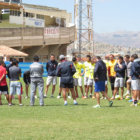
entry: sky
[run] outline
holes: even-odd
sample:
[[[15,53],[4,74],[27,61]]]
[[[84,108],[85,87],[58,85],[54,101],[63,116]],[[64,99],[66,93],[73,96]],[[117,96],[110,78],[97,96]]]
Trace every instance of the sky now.
[[[93,11],[94,25],[94,29],[96,33],[107,33],[111,32],[128,31],[140,31],[140,0],[93,0]],[[71,13],[74,14],[74,0],[23,0],[24,3],[28,3],[35,4],[43,5],[60,8],[66,10]]]

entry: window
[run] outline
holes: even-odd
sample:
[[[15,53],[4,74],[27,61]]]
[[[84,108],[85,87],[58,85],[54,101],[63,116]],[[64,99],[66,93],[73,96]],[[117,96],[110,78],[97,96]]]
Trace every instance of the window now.
[[[27,17],[32,18],[36,16],[32,13],[24,12],[24,17]]]
[[[37,19],[44,19],[44,15],[37,14],[36,18],[37,16]]]

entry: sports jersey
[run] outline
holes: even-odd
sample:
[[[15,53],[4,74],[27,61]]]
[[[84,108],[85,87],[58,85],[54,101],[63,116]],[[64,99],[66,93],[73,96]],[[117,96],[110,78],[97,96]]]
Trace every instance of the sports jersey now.
[[[116,73],[114,69],[117,62],[116,60],[112,60],[111,62],[110,60],[108,64],[109,76],[111,76],[115,77],[116,75]]]
[[[90,79],[94,79],[94,74],[95,64],[90,64],[89,68],[90,74],[89,72],[89,77]]]
[[[87,60],[83,65],[83,66],[85,73],[85,77],[89,77],[90,73],[90,69],[89,68],[91,64],[91,62],[87,62]]]
[[[73,77],[74,78],[80,78],[81,76],[81,71],[83,67],[83,64],[82,64],[78,62],[76,63],[77,64],[73,63],[76,70],[76,72]]]
[[[0,80],[4,74],[4,77],[2,81],[0,82],[0,86],[6,86],[7,84],[6,80],[6,76],[7,72],[5,67],[1,66],[0,67]]]

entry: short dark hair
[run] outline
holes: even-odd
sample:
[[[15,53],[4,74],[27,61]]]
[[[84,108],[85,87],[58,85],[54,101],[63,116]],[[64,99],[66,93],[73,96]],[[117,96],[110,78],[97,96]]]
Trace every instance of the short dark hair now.
[[[76,57],[73,57],[72,60],[74,62],[76,62]]]
[[[124,57],[120,56],[117,58],[123,60],[123,58]]]
[[[126,57],[128,60],[130,57],[130,55],[126,55],[123,57]]]
[[[100,60],[101,60],[101,57],[100,56],[96,56],[97,59]]]
[[[39,61],[39,58],[36,54],[33,58],[34,61],[37,62]]]
[[[135,59],[139,58],[138,57],[138,55],[137,54],[133,54],[131,57]]]
[[[18,62],[15,58],[12,62],[12,65],[16,65],[20,62],[19,61]]]
[[[109,55],[114,57],[116,57],[112,54]]]
[[[91,56],[89,55],[85,56],[91,60]]]
[[[2,60],[0,60],[0,65],[4,64],[4,61]]]
[[[56,55],[52,54],[49,56],[53,56],[56,57],[54,56]]]

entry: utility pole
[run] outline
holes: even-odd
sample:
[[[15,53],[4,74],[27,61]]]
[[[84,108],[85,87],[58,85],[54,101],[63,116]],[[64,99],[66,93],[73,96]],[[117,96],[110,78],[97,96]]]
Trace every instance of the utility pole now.
[[[76,28],[75,31],[75,41],[74,45],[76,50],[78,50],[79,57],[81,57],[81,55],[83,48],[89,53],[87,54],[91,54],[94,55],[94,49],[93,32],[94,34],[93,29],[93,5],[92,1],[94,0],[75,0],[74,16],[75,28]]]

